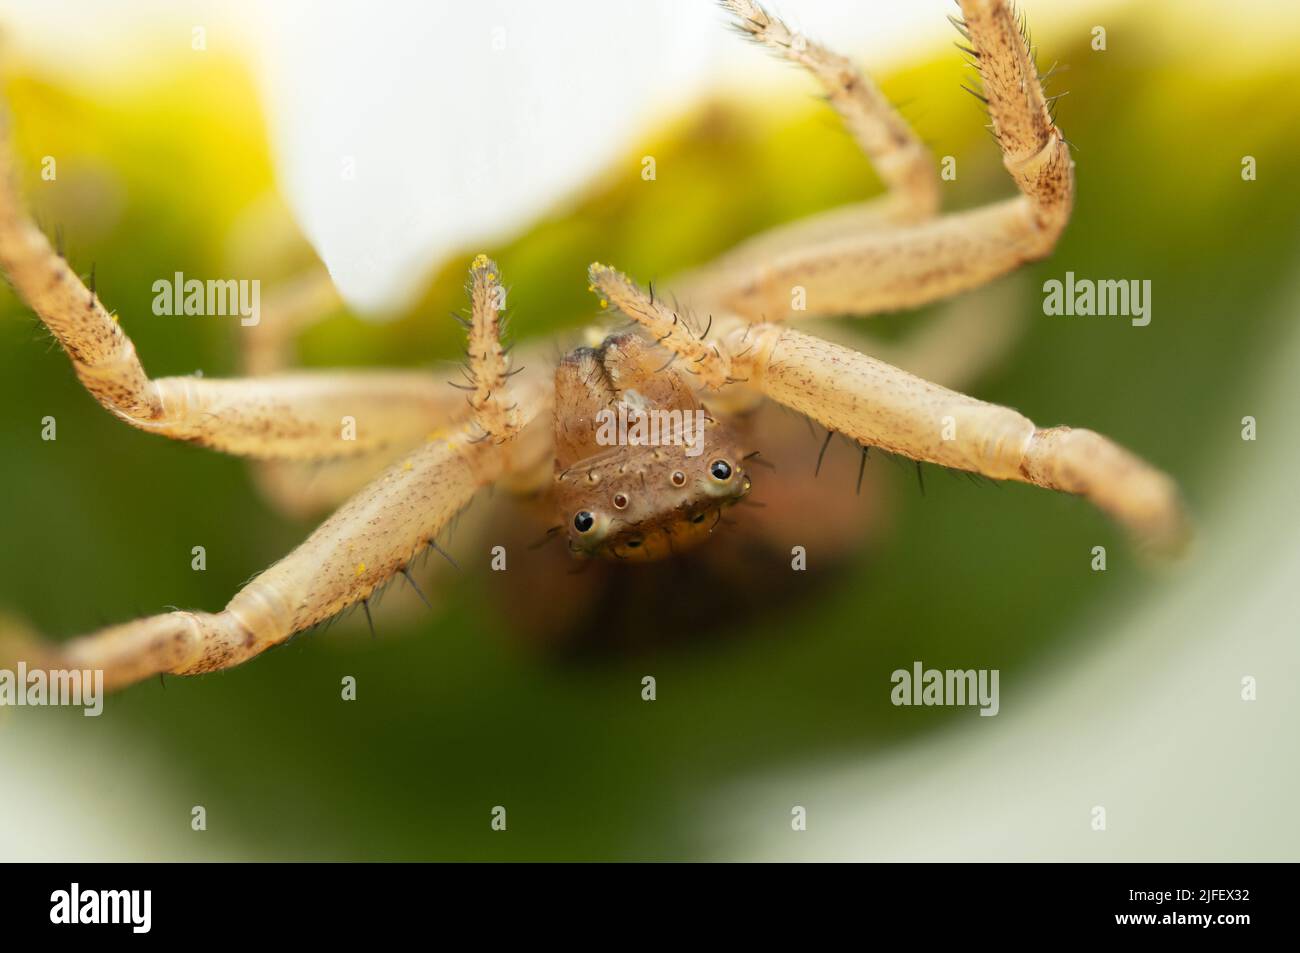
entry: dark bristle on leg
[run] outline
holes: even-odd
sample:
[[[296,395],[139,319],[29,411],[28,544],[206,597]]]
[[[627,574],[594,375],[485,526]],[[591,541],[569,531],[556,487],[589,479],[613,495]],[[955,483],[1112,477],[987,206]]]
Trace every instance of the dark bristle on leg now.
[[[433,607],[414,579],[408,567],[404,567],[400,570],[407,582],[426,607],[432,610]]]
[[[433,540],[430,540],[429,547],[437,552],[454,568],[458,570],[461,569],[454,559]]]
[[[855,495],[860,495],[861,489],[870,448],[868,445],[861,445],[861,453],[860,462],[855,491]]]
[[[832,430],[828,430],[824,441],[818,455],[814,476],[818,476],[828,447],[834,434]]]

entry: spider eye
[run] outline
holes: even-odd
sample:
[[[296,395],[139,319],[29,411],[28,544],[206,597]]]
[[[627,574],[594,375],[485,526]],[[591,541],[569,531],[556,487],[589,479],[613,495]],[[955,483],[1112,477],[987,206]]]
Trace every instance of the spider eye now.
[[[709,467],[709,471],[712,477],[721,482],[725,482],[730,479],[733,473],[731,465],[724,460],[719,459],[712,462]]]
[[[673,485],[680,487],[684,485],[686,481],[686,475],[681,471],[674,471],[671,476],[671,481]]]
[[[589,511],[584,510],[578,512],[575,516],[573,522],[575,528],[581,533],[589,532],[593,528],[595,521],[593,514]]]
[[[613,504],[616,508],[621,510],[626,508],[629,502],[626,494],[620,493],[614,495],[613,500]]]

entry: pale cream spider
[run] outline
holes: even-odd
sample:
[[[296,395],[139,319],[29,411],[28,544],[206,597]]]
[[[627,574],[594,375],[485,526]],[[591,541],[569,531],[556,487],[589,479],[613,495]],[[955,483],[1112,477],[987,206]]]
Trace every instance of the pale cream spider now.
[[[107,628],[54,648],[24,647],[29,662],[59,668],[103,669],[108,685],[119,687],[158,673],[195,674],[234,666],[370,597],[430,546],[477,492],[494,484],[525,492],[545,485],[571,549],[580,555],[645,561],[670,556],[709,537],[724,508],[746,496],[752,483],[744,432],[733,425],[765,398],[792,409],[863,446],[962,471],[1079,494],[1120,522],[1144,543],[1172,548],[1185,533],[1177,490],[1169,478],[1094,431],[1061,427],[1041,430],[1017,411],[976,400],[846,347],[788,326],[795,317],[867,314],[910,308],[968,291],[1050,252],[1071,215],[1074,170],[1067,142],[1055,126],[1027,40],[1007,0],[961,0],[960,29],[981,75],[992,128],[1019,196],[966,212],[939,216],[938,176],[928,151],[871,82],[843,58],[797,35],[751,0],[725,0],[739,27],[755,41],[808,69],[889,188],[886,196],[762,233],[674,285],[676,307],[604,264],[589,268],[592,291],[640,327],[568,354],[551,377],[545,360],[512,358],[501,345],[498,268],[482,255],[471,266],[467,394],[421,373],[283,373],[247,379],[148,378],[125,332],[22,211],[9,167],[0,194],[0,265],[16,290],[62,344],[84,386],[103,406],[136,428],[267,462],[266,480],[301,462],[329,460],[343,466],[340,486],[356,478],[346,460],[397,459],[321,524],[297,549],[255,578],[219,613],[177,611]],[[702,454],[676,443],[607,446],[597,439],[597,414],[618,404],[641,411],[705,411]],[[340,440],[340,419],[359,421],[354,440]],[[807,308],[795,310],[795,289]]]

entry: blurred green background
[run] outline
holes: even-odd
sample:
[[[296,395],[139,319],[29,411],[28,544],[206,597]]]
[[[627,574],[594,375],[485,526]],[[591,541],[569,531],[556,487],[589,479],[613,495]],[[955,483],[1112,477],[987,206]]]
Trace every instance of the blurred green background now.
[[[378,641],[354,618],[223,674],[142,684],[112,699],[97,722],[72,711],[0,713],[0,752],[30,737],[59,739],[43,753],[79,781],[80,824],[113,829],[115,797],[153,824],[113,856],[347,859],[684,858],[712,849],[689,816],[698,797],[747,774],[831,758],[861,761],[970,716],[969,710],[896,710],[888,702],[888,674],[918,658],[935,667],[1000,667],[1005,709],[1019,677],[1047,666],[1091,606],[1138,606],[1152,577],[1117,530],[1079,501],[1020,486],[981,487],[931,471],[922,497],[908,472],[884,466],[881,476],[891,525],[817,596],[746,622],[744,635],[580,663],[521,649],[508,632],[529,607],[488,598],[486,562],[454,536],[449,547],[465,566],[430,615],[377,612]],[[1052,259],[1030,267],[1027,330],[1008,360],[974,390],[978,397],[1016,407],[1043,425],[1071,423],[1106,433],[1176,475],[1195,514],[1230,489],[1214,468],[1241,452],[1242,393],[1290,317],[1275,305],[1299,259],[1300,65],[1202,62],[1194,36],[1177,43],[1137,19],[1111,27],[1111,50],[1094,54],[1085,33],[1036,32],[1045,59],[1064,62],[1058,120],[1076,148],[1078,195],[1073,221]],[[0,295],[0,607],[57,638],[174,606],[218,609],[248,577],[296,545],[311,527],[279,516],[257,496],[242,462],[150,437],[117,423],[82,391],[60,350],[10,292]],[[31,205],[47,229],[61,228],[70,260],[85,273],[94,263],[100,297],[118,312],[151,375],[237,373],[237,326],[227,318],[153,318],[151,283],[162,275],[221,275],[231,229],[274,185],[253,87],[239,64],[212,57],[179,61],[168,85],[75,90],[28,69],[5,79]],[[650,135],[589,189],[491,252],[512,284],[515,328],[521,338],[581,325],[595,314],[583,275],[590,260],[612,261],[636,276],[661,276],[701,262],[763,227],[875,193],[880,185],[826,107],[798,92],[766,104],[708,101]],[[977,104],[957,88],[965,77],[958,53],[940,48],[879,80],[937,154],[958,157],[959,179],[945,184],[946,208],[964,208],[1011,193]],[[461,306],[465,255],[438,265],[418,306],[390,325],[339,313],[311,330],[300,344],[307,365],[428,365],[456,355],[458,330],[445,313]],[[1122,319],[1043,317],[1037,288],[1070,269],[1082,277],[1151,279],[1154,320],[1141,330]],[[682,590],[664,596],[698,603],[700,633],[734,624],[711,611],[709,592]],[[898,337],[933,314],[874,317],[872,331]],[[489,831],[489,810],[500,803],[510,811],[507,837]],[[852,485],[826,484],[828,505],[851,505]],[[644,153],[666,170],[651,187],[638,174]],[[1108,547],[1109,572],[1086,570],[1093,545]],[[56,184],[36,175],[44,154],[60,157]],[[190,834],[192,804],[207,807],[209,831]],[[357,676],[359,701],[339,701],[341,676]],[[658,701],[640,700],[642,675],[657,676]],[[191,571],[190,548],[207,546],[208,571]],[[40,441],[43,416],[58,418],[58,441]],[[1242,156],[1257,157],[1259,181],[1242,181]],[[158,771],[141,785],[138,762]]]

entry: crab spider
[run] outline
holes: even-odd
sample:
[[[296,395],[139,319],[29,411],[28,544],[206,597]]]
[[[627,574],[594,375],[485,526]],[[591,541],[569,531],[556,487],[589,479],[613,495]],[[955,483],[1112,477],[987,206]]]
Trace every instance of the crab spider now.
[[[523,358],[516,367],[501,345],[497,266],[482,255],[471,265],[468,376],[463,394],[416,372],[283,373],[247,379],[149,378],[121,328],[20,209],[11,168],[0,170],[0,268],[67,352],[84,387],[106,408],[132,426],[283,467],[306,461],[397,460],[333,512],[297,549],[255,578],[218,613],[176,611],[108,628],[54,648],[22,647],[30,664],[104,670],[107,684],[119,687],[159,673],[194,674],[234,666],[359,602],[407,568],[481,488],[546,489],[574,554],[626,560],[664,559],[708,538],[725,508],[743,499],[754,482],[745,464],[752,454],[735,422],[765,399],[783,405],[864,446],[1000,480],[1019,481],[1082,496],[1130,530],[1143,543],[1172,548],[1185,533],[1178,493],[1171,479],[1101,435],[1077,428],[1040,429],[1021,413],[964,395],[848,347],[788,326],[794,317],[864,314],[914,307],[964,292],[1050,253],[1068,220],[1073,199],[1073,167],[1067,143],[1055,125],[1027,42],[1007,0],[961,0],[960,29],[982,78],[992,129],[1019,196],[965,212],[939,216],[937,176],[929,153],[871,82],[845,59],[797,35],[752,0],[724,0],[744,34],[811,72],[889,189],[883,197],[771,230],[676,283],[674,291],[692,308],[679,310],[609,266],[591,265],[591,290],[640,327],[565,356],[552,378],[541,360]],[[598,413],[615,405],[680,420],[701,413],[705,453],[691,454],[681,442],[607,446],[596,438]],[[344,414],[366,419],[356,441],[340,442],[337,424]],[[791,291],[805,293],[807,310],[793,311]]]

